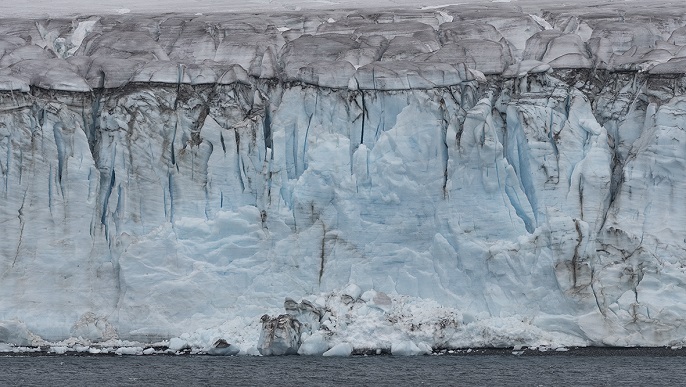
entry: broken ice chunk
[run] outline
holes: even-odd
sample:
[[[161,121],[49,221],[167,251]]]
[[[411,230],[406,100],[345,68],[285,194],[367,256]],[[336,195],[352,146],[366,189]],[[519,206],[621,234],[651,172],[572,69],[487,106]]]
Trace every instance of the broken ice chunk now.
[[[305,83],[324,87],[337,88],[347,88],[350,80],[355,73],[355,68],[347,61],[335,61],[333,62],[316,62],[300,68],[297,77],[293,79]]]
[[[117,88],[125,85],[132,80],[136,73],[144,66],[145,62],[139,60],[107,57],[96,57],[91,64],[86,70],[85,78],[89,85],[94,88]],[[79,57],[72,57],[71,60]]]
[[[455,85],[468,80],[472,75],[462,74],[457,68],[446,63],[419,63],[400,61],[392,62],[378,62],[359,68],[351,81],[357,88],[367,90],[393,90],[426,89],[438,87]]]
[[[421,342],[421,348],[412,341],[400,341],[392,343],[391,348],[391,354],[395,356],[414,356],[427,354],[431,354],[431,347]]]
[[[612,52],[616,54],[622,54],[630,49],[634,46],[646,48],[650,48],[654,47],[658,37],[652,33],[650,29],[640,24],[619,22],[606,23],[593,30],[592,38],[603,38],[609,41]]]
[[[344,342],[337,344],[330,349],[328,351],[324,352],[322,356],[329,357],[327,356],[332,356],[345,357],[350,356],[353,350],[353,346],[349,343]]]
[[[21,46],[10,51],[8,46],[7,51],[0,61],[0,68],[7,67],[24,60],[47,60],[56,58],[56,55],[52,52],[34,45],[27,45],[25,46]]]
[[[258,344],[258,349],[261,354],[266,356],[271,355],[284,355],[297,354],[300,345],[301,325],[297,319],[289,314],[285,314],[274,317],[264,314],[261,319],[262,323],[262,328]]]
[[[229,343],[224,339],[219,338],[215,341],[207,352],[209,355],[222,356],[231,356],[236,355],[241,351],[238,347]]]
[[[28,82],[19,78],[8,75],[0,75],[0,91],[15,91],[28,92],[30,91],[30,87]]]
[[[146,63],[141,69],[139,69],[132,79],[133,82],[145,82],[166,83],[177,84],[182,83],[187,84],[191,84],[191,79],[185,71],[185,66],[176,62],[170,61],[154,61]]]
[[[311,335],[311,336],[304,340],[298,350],[298,355],[321,355],[329,350],[328,344],[325,337],[320,333],[315,333]]]
[[[341,294],[341,299],[345,304],[349,304],[354,302],[361,297],[362,291],[360,287],[355,284],[350,284],[344,288]]]
[[[85,55],[94,57],[103,56],[123,58],[128,58],[135,57],[148,60],[153,60],[168,61],[169,57],[159,44],[148,34],[141,32],[134,32],[112,31],[93,38],[86,45]]]
[[[522,77],[528,74],[541,73],[546,72],[551,70],[551,66],[547,64],[537,60],[523,60],[523,61],[510,65],[502,74],[503,77],[508,78]]]
[[[90,87],[82,77],[77,74],[69,63],[61,59],[51,59],[47,60],[24,60],[12,66],[12,72],[17,78],[26,79],[30,85],[46,89],[79,92],[86,92],[91,91]]]

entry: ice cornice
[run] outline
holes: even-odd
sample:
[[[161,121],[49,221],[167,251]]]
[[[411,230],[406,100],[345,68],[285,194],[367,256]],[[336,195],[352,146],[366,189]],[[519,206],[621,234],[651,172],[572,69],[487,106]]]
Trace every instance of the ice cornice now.
[[[616,9],[592,14],[583,8],[540,10],[539,15],[510,8],[472,6],[453,6],[438,10],[384,12],[342,11],[274,14],[174,15],[155,16],[143,15],[100,16],[44,20],[0,19],[0,90],[26,91],[32,87],[85,93],[98,88],[118,88],[130,82],[189,84],[212,84],[249,83],[251,79],[271,79],[339,89],[384,90],[426,89],[482,80],[486,74],[509,78],[561,69],[593,69],[614,72],[639,72],[651,74],[682,74],[686,72],[686,28],[681,17],[664,15],[658,19]]]

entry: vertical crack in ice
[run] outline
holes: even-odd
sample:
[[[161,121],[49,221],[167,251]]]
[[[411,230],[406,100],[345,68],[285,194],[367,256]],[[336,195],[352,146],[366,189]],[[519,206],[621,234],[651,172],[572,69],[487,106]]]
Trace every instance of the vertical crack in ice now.
[[[297,174],[299,175],[303,173],[308,167],[307,157],[308,145],[308,137],[314,115],[316,114],[317,107],[319,103],[319,93],[315,93],[315,100],[313,109],[312,113],[308,117],[308,122],[305,133],[303,146],[302,163],[303,169]]]
[[[297,177],[297,172],[296,168],[297,162],[297,142],[296,142],[298,126],[293,124],[292,124],[284,128],[285,134],[285,154],[286,170],[288,179],[293,179]]]
[[[23,160],[24,156],[23,151],[22,149],[19,150],[19,154],[18,177],[18,184],[20,187],[22,183],[23,173]]]
[[[633,288],[635,299],[636,304],[639,304],[638,295],[638,288],[644,277],[644,266],[642,261],[638,266],[635,281]]]
[[[123,189],[121,184],[117,184],[117,203],[113,215],[113,219],[115,226],[115,231],[120,230],[120,219],[125,216],[124,211],[124,206]]]
[[[648,79],[645,79],[640,86],[636,87],[636,80],[637,74],[634,74],[634,80],[632,85],[632,89],[631,89],[634,93],[632,100],[627,105],[625,113],[624,111],[624,116],[628,116],[632,110],[635,110],[635,106],[638,101],[639,97],[646,94],[644,90],[646,85],[647,85]],[[675,89],[674,95],[678,95]]]
[[[174,205],[175,207],[174,198],[174,183],[173,176],[171,172],[169,172],[168,175],[168,180],[169,202],[169,219],[170,223],[174,224]]]
[[[606,315],[605,309],[601,306],[601,303],[598,296],[596,288],[595,270],[591,268],[591,289],[594,297],[595,303],[598,309],[602,316]]]
[[[572,265],[573,287],[576,288],[577,286],[578,267],[579,261],[579,249],[582,243],[583,239],[583,235],[580,228],[579,219],[574,219],[575,227],[577,234],[577,242],[575,246],[573,255],[572,260]]]
[[[324,271],[325,263],[325,244],[327,231],[324,223],[323,221],[321,222],[322,226],[322,236],[320,250],[320,265],[318,279],[318,285],[321,286],[321,283]]]
[[[273,148],[272,128],[271,115],[269,109],[269,103],[267,102],[264,107],[263,132],[264,130],[264,142],[265,150]],[[271,156],[273,160],[273,153]]]
[[[624,179],[624,164],[622,163],[619,149],[618,140],[615,140],[612,145],[611,149],[612,153],[611,167],[610,196],[608,204],[604,209],[600,226],[598,228],[598,233],[603,229],[609,215],[610,211],[614,205],[622,186]],[[610,136],[609,131],[607,136]]]
[[[110,172],[109,181],[102,185],[106,187],[104,198],[102,211],[101,222],[107,228],[107,217],[109,201],[116,179],[116,173],[113,167]]]
[[[527,138],[521,125],[518,125],[518,135],[516,138],[516,144],[519,150],[518,153],[519,177],[525,194],[532,208],[534,219],[537,220],[538,214],[538,210],[535,186],[532,178],[532,174],[530,168],[529,160],[531,156]],[[527,152],[523,152],[524,149]]]
[[[100,120],[102,99],[104,91],[104,80],[105,74],[101,70],[101,87],[94,90],[90,111],[90,123],[86,123],[86,116],[84,113],[84,131],[87,138],[89,151],[93,162],[97,164],[98,156],[98,144],[101,137],[101,133]]]
[[[442,127],[441,137],[442,135],[442,158],[441,158],[443,170],[443,175],[442,190],[444,199],[448,199],[448,190],[447,186],[448,182],[449,149],[448,141],[447,136],[448,136],[449,118],[446,118],[446,111],[445,102],[442,97],[440,101],[441,103]]]
[[[50,214],[52,215],[53,187],[52,188],[53,180],[53,166],[51,163],[49,167],[48,180],[48,206]]]
[[[560,159],[559,150],[557,145],[557,141],[554,132],[554,118],[555,110],[551,108],[550,114],[550,118],[548,126],[548,139],[553,151],[554,155],[556,159],[556,166],[557,180],[555,183],[559,183],[560,164],[559,166]]]
[[[458,116],[455,122],[456,128],[456,134],[455,139],[456,145],[459,151],[461,144],[461,140],[462,134],[464,130],[464,121],[466,117],[466,111],[472,108],[474,106],[465,106],[465,98],[463,94],[464,90],[463,85],[460,88],[460,96],[459,100],[455,95],[456,89],[451,88],[448,94],[459,109],[459,113],[462,113],[462,116]],[[447,143],[447,137],[446,140]]]
[[[116,151],[116,143],[113,151],[109,167],[105,170],[101,170],[100,175],[100,187],[105,191],[102,193],[101,222],[105,229],[105,237],[109,242],[109,228],[107,220],[109,201],[116,179],[115,167]]]
[[[510,203],[514,209],[516,214],[523,222],[526,229],[530,234],[534,232],[535,228],[532,220],[525,211],[522,207],[520,198],[516,191],[510,186],[506,184],[505,189],[505,193],[508,198]]]
[[[314,113],[313,113],[309,115],[308,120],[308,124],[305,131],[303,147],[302,156],[302,171],[298,172],[298,175],[301,175],[308,167],[307,159],[308,143],[308,137]]]
[[[366,106],[365,100],[364,91],[361,91],[362,116],[361,125],[360,144],[364,144],[364,136],[366,120],[367,111]],[[358,83],[358,90],[359,88],[359,81]]]
[[[176,112],[178,108],[178,103],[180,95],[181,87],[183,80],[185,72],[185,67],[187,67],[183,64],[178,64],[177,73],[177,77],[176,92],[173,107],[173,108]]]
[[[12,168],[12,138],[11,133],[7,138],[7,150],[5,156],[5,161],[3,166],[1,164],[4,183],[4,189],[3,196],[6,200],[8,193],[10,176],[10,172]],[[0,128],[4,128],[4,125],[0,127]]]
[[[583,191],[584,187],[583,183],[584,179],[581,177],[579,178],[578,187],[579,202],[580,214],[580,218],[584,220],[584,200]]]
[[[62,136],[62,123],[55,123],[53,126],[53,134],[57,152],[58,163],[57,170],[57,179],[60,190],[61,195],[64,196],[64,187],[62,181],[64,171],[65,157],[66,159],[65,151],[64,140]]]
[[[523,208],[519,196],[512,186],[506,184],[505,191],[518,217],[522,219],[528,232],[532,234],[536,227],[538,212],[537,202],[533,180],[531,174],[528,157],[528,143],[522,125],[524,121],[523,113],[519,111],[517,119],[506,119],[506,128],[508,132],[512,133],[512,142],[508,141],[507,151],[505,151],[505,160],[512,166],[520,186],[532,211],[533,220],[527,215],[527,211]]]
[[[170,143],[170,153],[171,163],[172,165],[176,165],[175,144],[176,135],[178,127],[178,119],[177,119],[174,126],[174,130],[172,135],[172,139]]]
[[[226,154],[226,147],[225,140],[223,134],[223,130],[220,130],[220,143],[222,147],[223,153]]]
[[[236,146],[236,171],[239,182],[241,188],[241,192],[245,192],[246,188],[243,175],[244,175],[244,171],[243,160],[242,155],[240,149],[240,135],[238,127],[233,127]]]
[[[501,154],[499,155],[497,151],[497,147],[494,147],[493,163],[496,175],[496,179],[498,183],[498,189],[501,195],[501,199],[506,207],[511,224],[514,224],[511,212],[506,203],[508,201],[515,210],[516,215],[523,221],[527,230],[531,233],[533,231],[529,231],[531,221],[525,212],[521,207],[517,193],[513,191],[511,187],[505,181],[505,187],[503,188],[502,183],[499,165],[498,166],[499,157],[504,156]],[[499,140],[496,133],[494,125],[491,125],[495,142]],[[491,109],[491,114],[497,113],[497,109]],[[503,144],[502,152],[505,152],[505,144]],[[504,141],[506,141],[507,136],[504,136]]]
[[[18,217],[20,225],[19,230],[19,234],[17,246],[14,258],[11,267],[14,268],[19,256],[23,242],[23,236],[25,225],[24,214],[23,212],[25,204],[28,191],[28,186],[25,191],[23,196],[21,205],[18,211]]]

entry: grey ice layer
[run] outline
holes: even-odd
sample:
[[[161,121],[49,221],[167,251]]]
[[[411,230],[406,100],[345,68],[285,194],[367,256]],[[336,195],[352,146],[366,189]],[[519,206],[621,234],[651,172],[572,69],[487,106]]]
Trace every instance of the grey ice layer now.
[[[0,224],[4,225],[0,248],[0,339],[23,345],[73,337],[83,340],[136,339],[150,341],[214,327],[229,339],[242,337],[243,351],[257,343],[261,314],[281,310],[284,298],[308,298],[319,308],[330,309],[313,334],[317,350],[348,344],[355,348],[390,348],[393,341],[408,347],[566,344],[679,345],[685,336],[684,223],[686,99],[682,62],[684,24],[680,17],[577,10],[533,15],[477,7],[451,8],[442,11],[263,15],[94,17],[74,20],[2,20],[2,92],[0,96]],[[342,289],[353,282],[365,293],[353,303],[340,303],[320,294]],[[197,333],[195,341],[211,344],[215,338]]]
[[[682,73],[686,67],[686,30],[679,16],[670,16],[669,10],[619,7],[573,8],[560,7],[536,11],[540,15],[518,12],[514,7],[475,4],[424,11],[341,11],[252,15],[236,14],[190,16],[186,15],[145,16],[141,15],[101,16],[44,20],[4,19],[0,28],[0,89],[28,91],[29,86],[66,91],[89,91],[96,88],[116,88],[130,82],[201,84],[228,84],[251,77],[292,81],[333,88],[389,90],[448,86],[479,77],[481,73],[513,77],[555,69],[604,69],[614,71],[636,71],[658,74]]]

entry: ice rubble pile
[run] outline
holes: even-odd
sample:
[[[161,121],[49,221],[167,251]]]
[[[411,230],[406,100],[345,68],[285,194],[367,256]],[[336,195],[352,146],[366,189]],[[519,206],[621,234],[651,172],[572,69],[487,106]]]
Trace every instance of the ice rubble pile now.
[[[4,19],[0,24],[0,222],[0,340],[20,346],[73,338],[79,342],[157,341],[175,337],[174,347],[212,348],[230,353],[262,347],[294,352],[288,340],[301,341],[298,351],[344,353],[361,348],[396,348],[397,353],[423,352],[429,346],[546,345],[550,344],[681,345],[686,337],[685,207],[686,175],[685,21],[639,8],[552,9],[529,14],[500,6],[447,7],[438,11],[287,13],[279,15],[161,16],[127,15],[59,20]],[[360,300],[330,306],[321,294],[338,294],[353,282],[363,290]],[[386,294],[397,308],[414,307],[396,320],[388,308],[374,308],[374,294]],[[411,315],[428,316],[422,327],[400,323]],[[439,330],[443,307],[456,318]],[[339,311],[324,319],[326,308]]]

